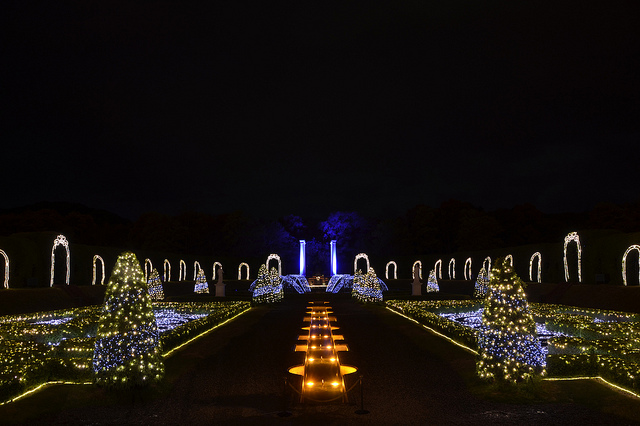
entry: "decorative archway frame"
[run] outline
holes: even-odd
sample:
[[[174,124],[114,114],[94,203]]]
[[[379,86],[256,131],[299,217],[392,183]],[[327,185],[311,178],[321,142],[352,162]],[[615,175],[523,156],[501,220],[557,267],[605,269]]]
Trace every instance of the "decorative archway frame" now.
[[[509,254],[505,257],[506,258],[504,259],[509,261],[512,268],[513,268],[514,261],[513,260],[513,256],[510,254]]]
[[[243,279],[241,278],[242,268],[245,267],[246,267],[246,280],[249,280],[250,273],[249,266],[247,263],[243,262],[239,264],[238,271],[238,280],[239,280]]]
[[[442,259],[437,259],[439,260],[435,262],[434,267],[434,271],[437,271],[438,276],[437,274],[438,279],[442,279]]]
[[[622,272],[623,282],[626,287],[628,285],[627,281],[626,264],[627,255],[633,250],[634,250],[638,251],[638,255],[639,257],[638,261],[639,265],[639,275],[638,279],[640,284],[640,245],[630,245],[632,246],[628,247],[623,256],[622,261]]]
[[[170,281],[171,279],[171,265],[169,260],[168,259],[164,259],[163,266],[163,276],[164,282]]]
[[[187,280],[186,279],[186,264],[184,260],[180,259],[179,268],[180,268],[179,275],[179,281]]]
[[[363,253],[360,253],[356,255],[354,261],[354,275],[357,271],[357,264],[358,260],[364,258],[366,261],[366,271],[368,271],[370,267],[370,264],[369,259],[367,254]]]
[[[282,276],[281,267],[281,259],[279,255],[277,254],[270,254],[267,258],[265,265],[266,265],[268,271],[269,269],[269,262],[274,259],[277,260],[278,264],[278,275],[281,276]]]
[[[69,285],[70,279],[70,254],[68,241],[64,235],[60,234],[55,239],[52,247],[51,256],[50,282],[50,287],[54,285],[55,269],[55,250],[57,246],[62,245],[66,250],[66,285]]]
[[[145,271],[145,283],[148,283],[149,273],[154,270],[152,262],[149,258],[145,258],[144,265]]]
[[[213,281],[215,281],[216,277],[216,266],[219,266],[222,270],[222,265],[221,263],[216,261],[216,262],[213,263],[212,280]]]
[[[199,270],[202,269],[198,261],[195,261],[194,264],[194,281],[196,280],[197,276]]]
[[[413,263],[412,268],[412,279],[415,279],[415,266],[418,265],[419,267],[419,279],[423,280],[422,279],[422,262],[419,260],[417,260]]]
[[[482,267],[486,269],[485,270],[487,274],[487,279],[490,279],[491,273],[491,257],[489,256],[487,256],[483,261]],[[486,267],[485,265],[486,263]]]
[[[397,279],[397,265],[395,261],[390,261],[386,264],[385,269],[385,277],[388,281],[389,277],[389,267],[393,265],[394,269],[393,279]]]
[[[533,268],[534,260],[537,256],[538,260],[537,267],[537,278],[536,282],[541,283],[541,254],[540,252],[536,252],[531,256],[530,260],[529,271],[529,277],[531,282],[533,282]]]
[[[9,266],[10,268],[9,258],[5,251],[4,251],[0,249],[0,253],[4,258],[5,262],[4,279],[4,288],[7,289],[9,288]]]
[[[450,280],[454,280],[455,278],[455,258],[451,258],[448,267],[448,275]]]
[[[578,282],[581,283],[581,247],[579,237],[577,232],[571,232],[565,237],[564,242],[564,261],[565,281],[569,283],[569,269],[567,257],[567,248],[568,244],[572,242],[576,242],[577,247],[578,267]]]
[[[96,261],[99,260],[101,264],[102,270],[101,286],[102,285],[104,285],[105,277],[105,266],[104,261],[101,256],[100,256],[96,254],[93,258],[93,274],[92,285],[96,285]]]
[[[465,280],[469,280],[471,279],[472,271],[471,272],[472,261],[471,257],[470,257],[466,259],[464,267],[464,274]]]

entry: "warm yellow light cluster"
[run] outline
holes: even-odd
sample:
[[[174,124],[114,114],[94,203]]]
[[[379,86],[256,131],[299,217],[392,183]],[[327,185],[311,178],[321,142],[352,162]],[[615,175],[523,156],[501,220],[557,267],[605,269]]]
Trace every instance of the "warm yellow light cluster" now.
[[[269,269],[269,262],[272,260],[277,260],[278,266],[278,270],[277,268],[278,274],[278,276],[282,276],[281,263],[281,259],[279,255],[277,254],[270,254],[267,258],[265,265],[267,266],[267,269]]]
[[[434,271],[437,271],[437,277],[438,279],[442,279],[442,259],[438,259],[435,264],[434,267]]]
[[[466,259],[464,267],[464,274],[465,280],[470,280],[472,275],[471,264],[472,266],[472,261],[471,257],[470,257]]]
[[[186,266],[186,264],[184,260],[180,259],[179,266],[179,280],[177,281],[182,281],[187,279]]]
[[[448,270],[449,279],[451,280],[455,279],[455,258],[451,258],[449,263]]]
[[[165,259],[163,265],[163,274],[164,282],[170,281],[171,279],[171,265],[169,260],[167,259]]]
[[[413,263],[412,268],[412,279],[413,279],[417,278],[415,276],[416,265],[418,265],[419,269],[419,279],[422,279],[422,262],[419,260],[417,260]]]

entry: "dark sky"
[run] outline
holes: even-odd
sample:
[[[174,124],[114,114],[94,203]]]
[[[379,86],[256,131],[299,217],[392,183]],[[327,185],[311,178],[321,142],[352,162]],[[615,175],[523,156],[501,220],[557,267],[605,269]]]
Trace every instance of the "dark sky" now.
[[[446,199],[457,198],[488,210],[528,202],[545,212],[582,211],[601,201],[623,202],[638,200],[637,180],[640,127],[640,44],[637,2],[406,1],[298,2],[285,8],[270,1],[63,1],[20,2],[4,7],[11,22],[8,41],[2,48],[2,194],[0,209],[46,200],[78,202],[133,218],[145,211],[176,213],[187,209],[219,214],[239,209],[256,215],[321,214],[336,210],[356,210],[369,215],[400,213],[419,203],[436,206]]]

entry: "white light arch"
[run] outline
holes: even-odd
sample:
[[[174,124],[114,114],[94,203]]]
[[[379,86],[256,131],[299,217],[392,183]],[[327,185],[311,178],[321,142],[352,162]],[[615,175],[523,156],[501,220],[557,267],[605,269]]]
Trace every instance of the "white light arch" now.
[[[186,264],[184,260],[180,259],[179,266],[180,270],[179,271],[179,281],[186,280]]]
[[[513,268],[513,256],[510,254],[505,257],[506,258],[504,259],[509,261],[512,268]]]
[[[418,265],[419,267],[419,279],[422,279],[422,262],[419,260],[417,260],[413,263],[412,268],[412,278],[415,279],[415,266]]]
[[[4,258],[5,262],[4,279],[4,288],[7,289],[9,288],[9,258],[7,254],[2,250],[0,248],[0,253]]]
[[[245,267],[246,267],[246,280],[249,280],[249,276],[250,274],[249,270],[249,266],[247,263],[243,262],[239,264],[238,271],[238,280],[241,280],[241,276],[242,268]]]
[[[565,280],[567,282],[569,282],[569,270],[567,258],[567,247],[569,243],[575,241],[577,246],[578,268],[578,282],[582,283],[581,282],[581,247],[579,237],[577,232],[571,232],[565,237],[564,242],[564,258]]]
[[[449,279],[451,280],[455,279],[455,258],[451,258],[448,267],[448,271]]]
[[[102,273],[101,284],[102,285],[104,285],[105,275],[105,266],[104,261],[101,256],[97,255],[94,255],[93,260],[93,276],[92,285],[96,285],[96,261],[99,260],[101,264]]]
[[[360,253],[355,256],[354,265],[354,273],[357,272],[357,263],[359,259],[364,258],[366,261],[366,271],[368,271],[370,266],[369,259],[366,253]]]
[[[471,268],[472,264],[472,260],[470,256],[469,258],[466,259],[464,267],[464,274],[465,280],[470,280],[471,278],[472,272]]]
[[[169,260],[167,259],[165,259],[163,263],[163,274],[164,282],[170,281],[171,279],[171,265]]]
[[[388,281],[389,277],[389,267],[393,265],[394,269],[393,279],[397,279],[397,265],[395,261],[390,261],[386,264],[385,271],[385,277]]]
[[[55,270],[55,250],[58,245],[64,246],[66,250],[66,276],[65,283],[69,286],[70,276],[70,254],[68,242],[64,235],[58,235],[54,241],[51,254],[51,259],[50,282],[50,286],[53,286],[54,282]]]
[[[625,286],[627,286],[627,282],[626,263],[627,256],[632,250],[636,250],[638,252],[639,260],[638,258],[639,268],[639,285],[640,283],[640,245],[630,245],[632,246],[628,247],[623,256],[622,261],[622,270],[623,282]]]
[[[277,260],[278,264],[278,275],[280,276],[282,275],[281,270],[281,259],[279,255],[277,254],[270,254],[267,258],[267,260],[265,264],[267,268],[268,271],[269,269],[269,264],[270,260],[274,259]]]
[[[201,268],[199,263],[200,262],[196,261],[194,263],[194,281],[196,280],[198,272]]]
[[[438,271],[438,279],[442,279],[442,259],[440,259],[435,263],[434,267],[434,271]]]
[[[221,263],[216,261],[216,262],[213,263],[213,267],[212,280],[213,282],[216,278],[216,266],[220,266],[218,267],[222,268],[222,264]]]
[[[491,274],[491,258],[492,257],[488,256],[484,259],[482,266],[484,268],[487,273],[487,278],[489,278]],[[486,267],[485,265],[486,263]]]
[[[148,258],[146,258],[145,261],[144,266],[145,264],[145,282],[148,282],[149,272],[150,272],[154,269],[151,260]]]
[[[530,261],[529,274],[530,281],[533,282],[533,268],[534,260],[537,256],[538,260],[537,265],[537,282],[541,284],[541,253],[539,252],[535,252],[531,257]]]

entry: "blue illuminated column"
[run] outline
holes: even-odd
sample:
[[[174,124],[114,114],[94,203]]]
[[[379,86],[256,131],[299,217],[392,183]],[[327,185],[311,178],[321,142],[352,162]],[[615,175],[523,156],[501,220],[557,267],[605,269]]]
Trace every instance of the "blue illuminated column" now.
[[[337,265],[336,244],[336,240],[331,240],[330,245],[330,253],[331,269],[332,275],[336,275],[337,273]]]
[[[306,260],[305,256],[306,252],[306,241],[304,240],[300,240],[300,258],[299,262],[300,268],[300,275],[305,276],[306,270]]]

